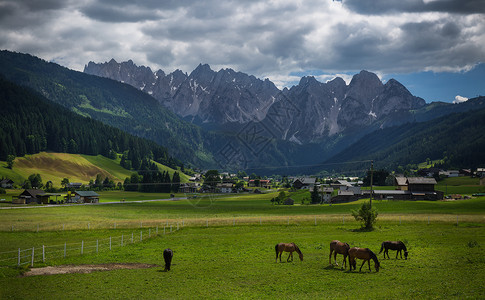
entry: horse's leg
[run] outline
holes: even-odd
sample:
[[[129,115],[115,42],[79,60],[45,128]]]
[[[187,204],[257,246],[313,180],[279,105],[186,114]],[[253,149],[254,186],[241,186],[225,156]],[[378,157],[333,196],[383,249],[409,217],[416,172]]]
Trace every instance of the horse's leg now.
[[[371,271],[370,263],[370,259],[367,260],[368,264],[369,271]]]
[[[347,255],[343,254],[343,258],[344,256],[342,264],[342,268],[345,269],[346,265],[346,256]]]
[[[287,262],[289,262],[290,261],[290,257],[291,257],[291,261],[294,261],[293,260],[293,252],[290,252],[288,258],[287,257]]]
[[[386,248],[384,252],[384,258],[386,258],[386,254],[388,259],[389,257],[389,255],[388,250],[390,249]]]
[[[329,263],[331,266],[332,262],[331,264],[331,258],[333,250],[331,248],[329,256]]]
[[[279,254],[279,259],[281,263],[281,261],[282,251],[280,251]]]
[[[334,260],[336,265],[338,266],[338,263],[336,259],[337,253],[337,251],[335,251],[334,254]]]
[[[367,260],[364,260],[359,270],[360,273],[361,271],[361,270],[366,261]]]
[[[397,250],[396,255],[396,259],[398,259],[398,255],[401,251],[402,250]],[[401,260],[402,258],[402,253],[401,255]]]

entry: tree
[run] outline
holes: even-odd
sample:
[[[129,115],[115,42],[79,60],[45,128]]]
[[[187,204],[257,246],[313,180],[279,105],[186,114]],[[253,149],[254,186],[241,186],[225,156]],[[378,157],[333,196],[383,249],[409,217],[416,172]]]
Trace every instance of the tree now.
[[[70,182],[68,178],[63,178],[61,182],[61,185],[66,189]]]
[[[12,169],[14,163],[15,157],[14,155],[8,155],[6,160],[7,164],[7,167],[10,169]]]
[[[29,181],[32,188],[36,188],[38,189],[42,188],[43,185],[41,175],[37,173],[38,174],[32,174],[28,177],[28,181]]]
[[[366,229],[367,230],[371,230],[373,229],[373,225],[376,221],[378,214],[377,210],[371,206],[370,202],[364,202],[358,210],[352,210],[351,212],[353,217],[358,221],[362,223],[362,228]]]
[[[221,182],[221,178],[218,171],[216,170],[208,170],[204,175],[204,183],[211,186],[215,187],[217,184]]]
[[[311,203],[314,204],[319,203],[321,202],[321,198],[319,192],[318,186],[315,185],[313,190],[311,194]]]

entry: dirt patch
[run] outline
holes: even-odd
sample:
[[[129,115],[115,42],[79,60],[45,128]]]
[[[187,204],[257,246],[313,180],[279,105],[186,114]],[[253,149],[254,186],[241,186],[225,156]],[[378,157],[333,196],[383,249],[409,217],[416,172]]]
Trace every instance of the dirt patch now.
[[[138,269],[158,267],[158,265],[153,264],[131,263],[124,264],[120,263],[113,263],[109,264],[85,265],[71,265],[51,266],[39,268],[34,268],[27,272],[22,275],[24,277],[30,276],[45,275],[65,274],[76,273],[89,273],[97,271],[107,271],[121,269]]]

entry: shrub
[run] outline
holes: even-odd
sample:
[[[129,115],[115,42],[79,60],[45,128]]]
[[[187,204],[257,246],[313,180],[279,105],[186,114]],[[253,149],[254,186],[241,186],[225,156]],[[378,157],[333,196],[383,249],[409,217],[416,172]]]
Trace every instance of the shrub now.
[[[369,202],[364,202],[358,210],[353,210],[351,211],[352,215],[356,220],[361,222],[362,224],[362,228],[369,230],[370,230],[374,227],[373,226],[376,221],[378,214],[377,210],[376,209],[371,207],[371,203]]]

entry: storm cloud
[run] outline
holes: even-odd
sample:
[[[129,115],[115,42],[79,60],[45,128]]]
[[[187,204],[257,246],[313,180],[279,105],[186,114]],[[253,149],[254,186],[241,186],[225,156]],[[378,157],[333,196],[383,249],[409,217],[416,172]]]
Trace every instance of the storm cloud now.
[[[485,61],[485,1],[460,0],[408,1],[388,0],[366,1],[351,0],[335,1],[257,1],[253,0],[237,1],[200,1],[178,0],[167,1],[117,0],[49,0],[45,1],[25,0],[0,1],[0,49],[29,53],[79,71],[90,61],[103,62],[113,58],[118,61],[133,60],[136,64],[171,72],[177,68],[189,73],[200,63],[209,63],[213,69],[230,68],[263,78],[269,78],[281,86],[291,85],[295,80],[294,74],[316,70],[315,75],[321,78],[331,78],[331,74],[346,74],[366,69],[381,74],[429,71],[450,71],[457,72],[470,69],[477,64]]]

